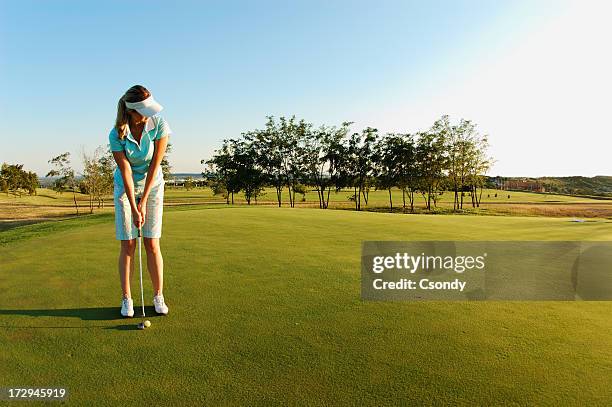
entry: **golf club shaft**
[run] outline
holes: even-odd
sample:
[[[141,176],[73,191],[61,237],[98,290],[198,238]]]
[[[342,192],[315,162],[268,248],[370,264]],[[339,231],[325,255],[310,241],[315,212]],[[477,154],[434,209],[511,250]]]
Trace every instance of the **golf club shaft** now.
[[[141,232],[139,227],[139,263],[140,285],[141,296],[142,314],[143,318],[145,315],[144,296],[143,287],[142,266],[142,258],[141,254],[142,248],[141,250],[142,245],[141,240],[142,242]]]
[[[142,226],[139,221],[138,234],[139,256],[139,267],[140,285],[141,297],[142,313],[142,317],[145,317],[144,294],[143,286],[142,265],[142,237],[141,228]],[[139,197],[138,202],[140,202],[140,198]]]

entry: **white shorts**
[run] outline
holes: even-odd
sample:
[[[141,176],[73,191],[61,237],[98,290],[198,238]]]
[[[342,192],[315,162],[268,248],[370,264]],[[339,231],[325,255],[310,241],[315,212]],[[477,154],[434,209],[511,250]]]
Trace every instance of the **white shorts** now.
[[[117,240],[129,240],[138,238],[138,228],[133,224],[131,208],[127,195],[122,187],[115,184],[114,189],[115,225]],[[163,204],[164,190],[164,182],[161,182],[158,186],[154,186],[151,190],[146,205],[145,221],[142,227],[142,236],[149,238],[160,238],[162,229]],[[136,190],[135,197],[137,199],[141,196],[143,191]]]

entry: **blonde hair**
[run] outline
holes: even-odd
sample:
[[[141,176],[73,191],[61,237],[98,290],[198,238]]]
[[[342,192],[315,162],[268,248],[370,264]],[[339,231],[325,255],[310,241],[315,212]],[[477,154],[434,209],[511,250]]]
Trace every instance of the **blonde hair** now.
[[[151,93],[142,85],[134,85],[126,91],[124,95],[119,99],[117,107],[117,113],[115,125],[119,137],[122,141],[126,136],[129,116],[128,113],[128,109],[125,104],[125,102],[135,103],[143,100],[149,97]]]

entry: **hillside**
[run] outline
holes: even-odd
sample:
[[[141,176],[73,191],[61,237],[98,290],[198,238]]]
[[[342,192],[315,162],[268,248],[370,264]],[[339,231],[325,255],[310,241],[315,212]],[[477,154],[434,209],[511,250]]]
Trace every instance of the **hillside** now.
[[[520,190],[538,192],[555,193],[569,195],[593,196],[612,197],[612,176],[597,176],[593,177],[573,176],[567,177],[540,177],[536,178],[526,177],[488,177],[488,184],[492,186],[502,187],[508,190]]]

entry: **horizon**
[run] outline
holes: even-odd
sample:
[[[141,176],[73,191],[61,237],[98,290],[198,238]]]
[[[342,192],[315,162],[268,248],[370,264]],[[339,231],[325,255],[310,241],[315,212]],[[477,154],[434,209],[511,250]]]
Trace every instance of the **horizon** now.
[[[491,156],[496,160],[488,176],[522,173],[527,177],[607,176],[612,173],[608,152],[612,150],[612,133],[598,122],[609,115],[607,96],[612,93],[612,57],[603,52],[612,33],[612,5],[604,1],[519,1],[482,4],[466,0],[432,3],[385,1],[373,5],[364,1],[319,2],[203,4],[185,1],[175,6],[153,0],[145,11],[139,5],[113,1],[97,4],[72,1],[44,3],[29,1],[0,4],[0,74],[0,112],[5,117],[0,162],[19,164],[39,175],[49,172],[48,159],[69,150],[75,171],[82,171],[81,153],[106,145],[116,111],[117,99],[133,84],[144,84],[165,108],[161,113],[172,127],[170,163],[179,173],[199,173],[204,169],[199,160],[209,158],[224,138],[238,137],[242,132],[264,127],[266,115],[292,116],[320,125],[339,125],[344,121],[354,121],[352,132],[371,126],[381,133],[425,131],[439,117],[447,113],[454,122],[463,117],[476,123],[480,132],[489,135]],[[109,31],[109,22],[135,20],[163,21],[168,28],[151,31],[140,57],[126,41],[134,31],[130,24],[119,24]],[[32,140],[27,147],[13,139]]]

